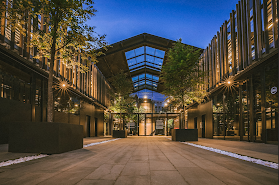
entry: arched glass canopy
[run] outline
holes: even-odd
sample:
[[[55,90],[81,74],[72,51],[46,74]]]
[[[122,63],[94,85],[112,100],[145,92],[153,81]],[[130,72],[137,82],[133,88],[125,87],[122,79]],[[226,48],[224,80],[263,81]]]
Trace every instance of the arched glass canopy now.
[[[165,51],[164,51],[147,46],[144,46],[128,51],[125,53],[132,80],[134,84],[134,89],[135,91],[139,91],[144,89],[148,89],[154,91],[158,90],[157,89],[158,84],[159,80],[159,75],[161,71],[162,66],[165,53]]]

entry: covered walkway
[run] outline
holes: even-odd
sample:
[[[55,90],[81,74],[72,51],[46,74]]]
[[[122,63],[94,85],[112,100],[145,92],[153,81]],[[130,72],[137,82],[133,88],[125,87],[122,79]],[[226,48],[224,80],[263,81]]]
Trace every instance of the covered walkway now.
[[[84,144],[98,142],[99,144],[66,153],[50,155],[43,158],[0,168],[0,184],[103,184],[161,184],[244,184],[267,184],[269,185],[278,183],[278,170],[226,156],[216,153],[169,140],[170,137],[159,136],[147,137],[134,136],[123,139],[116,140],[109,142],[102,142],[107,140],[111,140],[114,138],[84,138]],[[244,155],[255,154],[252,157],[273,161],[278,154],[278,146],[267,144],[216,140],[200,139],[195,143],[201,145],[214,147],[223,150],[227,150]],[[0,162],[3,156],[15,157],[10,153],[5,150],[5,145],[0,145]]]

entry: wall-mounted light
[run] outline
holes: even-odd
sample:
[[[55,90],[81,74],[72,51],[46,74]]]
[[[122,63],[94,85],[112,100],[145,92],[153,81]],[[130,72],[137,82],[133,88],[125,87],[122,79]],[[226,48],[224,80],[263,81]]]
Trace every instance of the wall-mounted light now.
[[[61,81],[60,84],[60,88],[62,89],[66,89],[68,87],[68,83],[65,81]]]

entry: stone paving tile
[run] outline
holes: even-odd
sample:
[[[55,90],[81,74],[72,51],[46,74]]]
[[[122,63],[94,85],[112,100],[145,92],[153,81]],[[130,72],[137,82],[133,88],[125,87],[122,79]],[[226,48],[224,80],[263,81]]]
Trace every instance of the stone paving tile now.
[[[274,177],[270,174],[268,174],[260,172],[256,173],[254,172],[246,171],[246,173],[240,173],[244,176],[263,185],[268,185],[277,184],[279,183],[278,180],[274,179]]]
[[[128,137],[128,138],[97,145],[74,151],[52,155],[48,157],[7,167],[0,168],[0,184],[61,184],[100,184],[104,185],[115,184],[119,185],[126,184],[171,184],[215,184],[267,184],[269,185],[278,184],[278,170],[276,170],[215,153],[187,145],[177,142],[173,142],[162,137]]]
[[[147,155],[133,155],[129,160],[128,162],[131,163],[129,162],[135,163],[140,162],[138,163],[147,162],[149,161],[149,156]]]
[[[85,179],[87,180],[81,180],[81,181],[76,184],[78,185],[114,185],[114,182],[116,181],[110,180],[89,180]]]
[[[5,178],[3,183],[2,178],[0,178],[0,184],[15,185],[33,185],[37,184],[47,179],[51,178],[56,174],[54,173],[26,173],[22,176],[20,176],[11,178],[5,182]]]
[[[81,171],[77,172],[63,172],[51,177],[44,181],[39,183],[39,185],[53,185],[57,184],[58,185],[62,184],[69,185],[78,183],[81,180],[87,176],[90,172],[91,171]]]
[[[214,176],[225,183],[226,184],[237,184],[254,185],[259,185],[262,184],[258,182],[243,175],[244,174],[239,174],[235,172],[230,170],[226,170],[222,169],[223,170],[210,170],[209,172]],[[275,182],[271,183],[274,184],[274,183]]]
[[[154,185],[173,185],[171,184],[180,185],[184,185],[188,184],[180,174],[178,171],[151,171],[151,184]]]
[[[84,178],[87,179],[99,179],[112,180],[116,180],[119,175],[123,169],[124,167],[124,165],[116,165],[108,164],[104,164],[97,168],[91,173]]]
[[[115,185],[148,185],[152,184],[150,182],[150,176],[120,176],[115,183]]]
[[[121,174],[122,177],[122,175],[127,176],[140,176],[144,175],[142,176],[150,175],[149,164],[150,163],[127,163]]]
[[[177,168],[177,169],[179,172],[189,184],[195,184],[200,185],[204,184],[209,185],[225,185],[225,183],[218,179],[214,176],[208,172],[198,167],[184,167],[182,168]]]
[[[159,161],[150,161],[150,170],[165,170],[169,171],[172,170],[176,170],[172,164],[168,161],[167,162]]]

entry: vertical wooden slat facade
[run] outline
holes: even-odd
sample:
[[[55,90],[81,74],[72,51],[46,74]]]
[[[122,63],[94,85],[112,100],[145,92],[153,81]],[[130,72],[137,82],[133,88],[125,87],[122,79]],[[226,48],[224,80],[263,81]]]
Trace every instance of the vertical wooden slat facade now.
[[[206,75],[204,79],[205,84],[209,83],[205,90],[209,93],[211,103],[216,107],[216,102],[220,100],[219,105],[223,96],[224,99],[224,89],[217,87],[225,85],[228,78],[235,79],[234,83],[234,87],[237,93],[232,93],[232,99],[237,106],[238,114],[237,127],[239,127],[239,131],[236,135],[242,140],[266,142],[270,139],[268,133],[268,113],[266,112],[267,102],[266,90],[268,83],[266,77],[270,74],[266,74],[267,66],[274,63],[274,58],[270,59],[266,56],[274,56],[278,55],[278,33],[277,0],[263,0],[263,4],[260,0],[240,0],[236,6],[236,10],[231,12],[228,20],[223,23],[217,33],[208,45],[200,57],[200,63],[205,66]],[[225,107],[222,112],[213,112],[213,115],[227,114]],[[212,125],[209,122],[208,128],[214,125],[216,120],[213,120]],[[219,137],[218,132],[214,136]],[[222,136],[226,137],[225,131]],[[263,65],[258,68],[257,65]],[[253,68],[252,72],[248,71]],[[259,107],[256,106],[260,106],[260,111],[258,111]],[[189,119],[192,119],[190,115]]]
[[[274,44],[269,46],[268,39],[267,0],[263,0],[263,5],[260,4],[261,0],[241,0],[236,6],[236,10],[231,12],[229,20],[224,22],[224,24],[220,27],[220,31],[213,38],[208,47],[203,52],[201,57],[204,61],[205,69],[207,72],[207,77],[205,77],[205,83],[209,83],[208,89],[212,87],[217,83],[221,82],[228,78],[229,74],[233,76],[250,65],[255,61],[262,57],[262,53],[268,53],[271,46],[272,47],[278,47],[277,45],[278,35],[276,30],[278,22],[276,20],[276,9],[272,8],[272,21]],[[228,43],[228,34],[231,34],[231,41]],[[274,5],[276,5],[275,0],[268,0]],[[230,24],[230,28],[228,31],[228,24]],[[229,63],[230,57],[231,57],[231,64]],[[253,24],[253,28],[251,28],[251,23]],[[266,29],[262,31],[262,27]],[[230,43],[231,48],[228,47]],[[254,42],[252,46],[252,41]],[[231,50],[231,56],[230,55]]]
[[[77,90],[90,98],[92,98],[103,106],[108,107],[110,103],[110,98],[107,92],[109,91],[110,85],[94,63],[89,63],[88,68],[90,69],[84,73],[81,73],[78,65],[74,66],[70,68],[60,60],[55,60],[54,67],[54,75],[62,80],[66,80],[72,88]],[[19,55],[23,56],[27,59],[32,59],[33,55],[38,51],[31,51],[35,48],[29,48],[31,36],[32,31],[35,31],[39,29],[42,31],[49,32],[44,23],[48,21],[46,17],[42,15],[32,22],[37,25],[31,25],[31,15],[30,17],[26,11],[24,17],[26,21],[24,25],[27,31],[25,36],[17,31],[19,30],[12,31],[7,28],[7,24],[4,18],[0,19],[0,43],[5,46],[9,46],[9,49],[13,49],[18,50]],[[42,57],[38,60],[29,60],[31,63],[38,64],[37,66],[43,70],[48,71],[48,58]],[[75,57],[77,62],[86,65],[86,61],[81,59],[81,55]],[[33,90],[37,88],[33,86],[31,94],[34,99],[36,92]],[[34,82],[35,77],[31,77],[31,83],[36,85],[35,80]],[[45,85],[41,79],[42,83],[38,86]],[[1,13],[5,16],[5,11]],[[34,102],[31,103],[35,106]],[[2,2],[7,4],[8,2]],[[6,33],[8,29],[9,33]],[[40,88],[46,88],[45,86]]]

